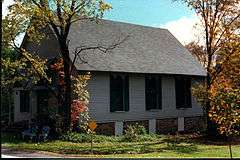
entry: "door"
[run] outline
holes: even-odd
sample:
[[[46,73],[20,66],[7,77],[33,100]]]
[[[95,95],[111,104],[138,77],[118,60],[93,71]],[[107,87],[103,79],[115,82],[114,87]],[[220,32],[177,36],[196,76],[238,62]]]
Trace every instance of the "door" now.
[[[37,114],[48,114],[48,100],[49,96],[48,95],[48,91],[46,90],[38,90],[37,93]]]

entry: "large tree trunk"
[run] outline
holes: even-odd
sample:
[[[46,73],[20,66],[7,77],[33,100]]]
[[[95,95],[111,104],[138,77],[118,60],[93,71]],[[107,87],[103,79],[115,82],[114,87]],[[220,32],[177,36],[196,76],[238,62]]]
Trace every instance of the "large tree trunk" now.
[[[210,72],[208,69],[207,78],[207,92],[208,96],[207,97],[206,104],[205,109],[206,107],[207,124],[207,128],[206,133],[208,137],[214,137],[218,135],[217,126],[211,119],[209,116],[209,113],[211,106],[209,93],[211,86],[211,77]]]
[[[64,101],[63,105],[64,107],[64,111],[65,115],[64,116],[65,122],[64,127],[65,131],[69,131],[70,130],[71,120],[71,96],[72,92],[71,87],[71,76],[69,70],[70,72],[70,66],[69,61],[64,60],[64,66],[65,80],[64,78],[65,84]]]
[[[72,93],[71,84],[71,78],[70,69],[71,61],[69,55],[69,51],[67,45],[66,46],[64,42],[63,44],[59,45],[61,46],[61,52],[63,57],[64,69],[64,87],[63,100],[64,100],[62,108],[63,114],[62,113],[63,119],[63,132],[65,132],[70,131],[71,125],[71,97]]]

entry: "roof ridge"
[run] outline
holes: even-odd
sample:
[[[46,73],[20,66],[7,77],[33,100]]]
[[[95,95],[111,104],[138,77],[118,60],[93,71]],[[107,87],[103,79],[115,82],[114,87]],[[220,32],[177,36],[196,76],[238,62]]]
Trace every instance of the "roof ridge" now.
[[[144,25],[132,23],[121,21],[112,20],[104,19],[99,19],[100,21],[111,22],[116,23],[120,23],[124,25],[128,25],[129,27],[129,25],[141,27],[154,29],[161,30],[165,30],[170,31],[168,30],[169,29],[156,27]]]

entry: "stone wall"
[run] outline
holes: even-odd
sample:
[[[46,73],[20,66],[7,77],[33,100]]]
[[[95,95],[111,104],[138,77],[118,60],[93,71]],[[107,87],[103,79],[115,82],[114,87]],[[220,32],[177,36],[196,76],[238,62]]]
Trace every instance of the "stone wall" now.
[[[177,118],[158,119],[156,119],[156,133],[159,134],[172,134],[177,132],[178,130],[178,118],[176,117]],[[183,133],[192,132],[201,131],[205,129],[206,127],[206,120],[205,118],[201,116],[196,116],[198,117],[184,117],[184,131],[181,132]],[[97,134],[111,135],[115,135],[115,122],[110,122],[108,123],[99,123],[97,124],[97,128],[96,130]],[[129,125],[137,125],[135,124],[143,125],[146,129],[147,132],[149,132],[149,120],[142,120],[138,121],[124,121],[123,124],[123,134]]]
[[[96,133],[98,134],[109,135],[115,135],[115,124],[114,122],[111,122],[107,123],[97,123]]]
[[[157,119],[156,122],[156,133],[158,134],[162,134],[175,133],[177,130],[178,129],[177,118],[170,118],[166,119]]]
[[[196,117],[185,117],[184,120],[184,129],[186,132],[190,132],[201,131],[205,129],[206,127],[206,119],[204,117],[200,116]]]

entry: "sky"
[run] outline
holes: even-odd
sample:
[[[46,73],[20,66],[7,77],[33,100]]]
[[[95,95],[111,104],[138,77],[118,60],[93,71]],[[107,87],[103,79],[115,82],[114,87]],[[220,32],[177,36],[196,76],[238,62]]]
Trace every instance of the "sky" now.
[[[105,13],[104,18],[105,19],[124,22],[160,28],[165,28],[169,30],[182,44],[186,44],[194,40],[197,41],[199,33],[194,26],[199,21],[197,17],[194,12],[188,8],[185,4],[179,1],[169,0],[104,0],[111,4],[113,9]],[[7,15],[7,6],[13,3],[13,0],[4,0],[3,5],[3,16]]]

